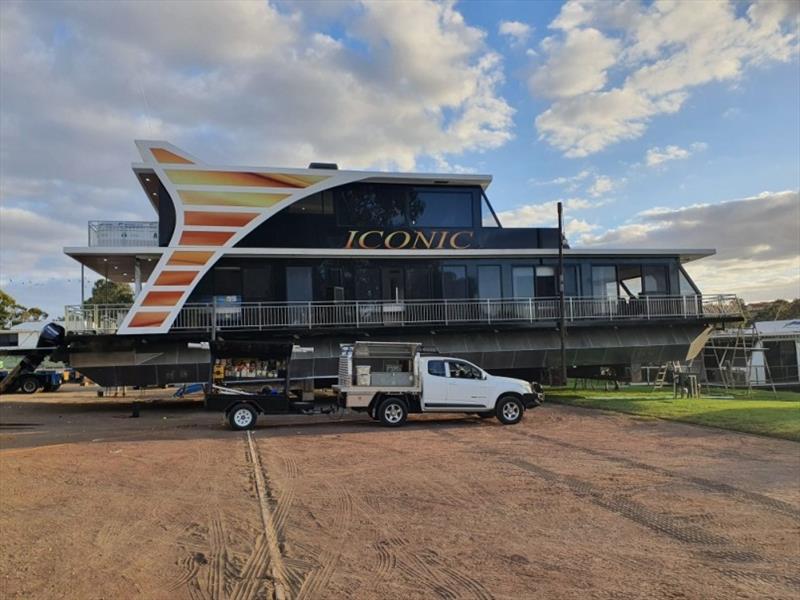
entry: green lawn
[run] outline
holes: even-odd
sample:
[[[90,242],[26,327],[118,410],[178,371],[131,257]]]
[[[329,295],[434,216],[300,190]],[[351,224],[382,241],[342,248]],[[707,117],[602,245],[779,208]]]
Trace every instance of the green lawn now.
[[[672,391],[638,387],[625,387],[618,391],[591,389],[553,388],[546,390],[547,401],[584,407],[609,410],[644,416],[685,422],[800,441],[800,393],[788,392],[754,391],[749,395],[739,391],[732,393],[717,392],[734,398],[715,398],[711,396],[704,396],[699,399],[674,399]]]

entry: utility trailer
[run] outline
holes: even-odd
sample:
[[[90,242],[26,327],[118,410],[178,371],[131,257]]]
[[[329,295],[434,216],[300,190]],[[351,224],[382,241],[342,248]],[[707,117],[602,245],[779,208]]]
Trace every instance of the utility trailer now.
[[[349,409],[368,413],[372,418],[392,427],[400,426],[405,422],[409,413],[456,412],[476,414],[483,418],[497,417],[502,424],[515,424],[521,420],[526,410],[540,405],[545,398],[540,384],[511,378],[494,376],[468,361],[428,351],[419,343],[405,343],[358,341],[353,344],[342,344],[339,365],[339,383],[335,388],[339,395],[339,404]]]
[[[340,409],[335,399],[321,402],[305,401],[290,388],[292,352],[300,350],[290,343],[276,343],[257,341],[219,340],[208,343],[210,353],[212,382],[206,387],[204,402],[207,410],[221,411],[232,428],[238,430],[254,428],[259,414],[329,414]],[[266,384],[253,377],[231,378],[229,368],[235,366],[247,365],[248,373],[263,371],[268,375]]]

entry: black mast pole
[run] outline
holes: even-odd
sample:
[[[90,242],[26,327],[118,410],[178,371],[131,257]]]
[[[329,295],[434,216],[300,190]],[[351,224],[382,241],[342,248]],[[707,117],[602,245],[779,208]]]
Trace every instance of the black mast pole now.
[[[564,243],[563,224],[563,211],[562,202],[557,202],[558,220],[559,247],[558,258],[558,280],[559,292],[560,314],[559,330],[560,336],[560,382],[562,386],[567,386],[567,376],[566,355],[565,338],[566,334],[565,301],[564,264],[563,257]]]

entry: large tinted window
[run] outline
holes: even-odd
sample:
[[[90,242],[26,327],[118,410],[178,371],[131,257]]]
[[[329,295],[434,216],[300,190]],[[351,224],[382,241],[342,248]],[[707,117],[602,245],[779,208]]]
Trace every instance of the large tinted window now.
[[[538,266],[536,269],[536,281],[535,288],[537,297],[554,297],[558,295],[556,283],[556,271],[554,267],[546,266]]]
[[[271,267],[247,267],[242,270],[242,292],[243,300],[247,302],[272,300]]]
[[[378,268],[357,268],[355,274],[356,300],[368,300],[372,301],[379,300],[381,296],[380,274]]]
[[[478,266],[478,294],[480,298],[494,299],[502,297],[501,276],[501,271],[500,266],[492,265]]]
[[[534,297],[534,268],[530,266],[514,266],[512,269],[512,284],[513,296],[516,298],[529,298]]]
[[[311,267],[287,267],[286,271],[287,289],[287,301],[311,301],[313,293],[312,286],[312,272]]]
[[[442,191],[412,190],[409,197],[409,216],[411,225],[418,227],[471,227],[473,222],[472,215],[472,193],[468,191]]]
[[[394,186],[386,186],[370,184],[361,184],[334,189],[334,199],[337,221],[340,226],[357,228],[368,227],[401,227],[406,225],[406,195],[403,188]]]
[[[681,268],[679,272],[679,276],[680,294],[683,296],[690,295],[694,295],[699,293],[696,287],[693,282],[689,279],[688,275]]]
[[[664,265],[645,265],[643,268],[644,292],[651,295],[666,295],[669,293],[668,280],[668,268]]]
[[[431,282],[431,269],[428,267],[410,267],[405,270],[406,277],[405,296],[408,299],[431,299],[433,296]]]
[[[614,299],[618,297],[617,277],[616,268],[613,266],[592,266],[592,283],[593,295],[597,297],[610,298]]]
[[[564,270],[564,275],[565,295],[574,297],[579,295],[578,278],[578,265],[565,265]]]
[[[451,299],[462,299],[468,297],[467,289],[466,266],[455,265],[453,266],[444,266],[442,269],[442,279],[443,297]]]
[[[215,267],[214,272],[214,287],[213,291],[214,295],[223,296],[241,296],[242,292],[242,278],[241,269],[234,267]]]

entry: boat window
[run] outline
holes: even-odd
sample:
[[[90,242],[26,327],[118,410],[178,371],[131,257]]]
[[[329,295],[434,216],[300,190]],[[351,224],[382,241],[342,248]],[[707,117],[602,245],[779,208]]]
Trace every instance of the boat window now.
[[[513,296],[516,298],[530,298],[534,297],[534,268],[531,266],[512,266],[512,282]]]
[[[668,270],[666,265],[645,265],[643,268],[644,292],[649,295],[667,295],[669,292]]]
[[[297,214],[312,214],[316,215],[327,214],[332,214],[333,210],[330,192],[325,193],[321,192],[295,202],[288,207],[287,212]]]
[[[478,294],[480,298],[489,299],[496,299],[502,297],[501,279],[501,271],[500,266],[493,265],[478,266]]]
[[[271,269],[268,265],[267,267],[246,267],[242,269],[242,294],[245,302],[267,301],[273,299],[271,293],[272,288],[271,281]]]
[[[444,361],[440,361],[428,361],[428,373],[435,376],[442,377],[446,376]]]
[[[642,271],[640,265],[622,265],[618,267],[621,292],[632,298],[636,298],[643,292]]]
[[[467,290],[466,267],[459,265],[442,266],[442,283],[443,297],[450,299],[462,299],[468,297]]]
[[[564,292],[566,296],[572,297],[576,297],[579,295],[578,276],[578,265],[565,265],[564,270],[564,285],[565,287]]]
[[[336,189],[334,195],[338,225],[348,227],[401,227],[406,225],[405,194],[400,188],[374,185],[356,185]]]
[[[299,266],[301,267],[287,267],[286,271],[287,287],[287,301],[302,301],[307,302],[313,300],[312,283],[312,271],[311,267]]]
[[[619,297],[618,292],[616,266],[592,266],[592,294],[596,297],[615,299]]]
[[[485,195],[482,195],[481,202],[481,223],[484,228],[497,228],[501,226],[496,216],[492,211],[488,201]]]
[[[699,290],[683,269],[684,268],[679,268],[679,283],[680,287],[679,291],[681,296],[694,295],[699,294]]]
[[[536,276],[535,289],[537,297],[546,297],[550,298],[558,296],[555,273],[555,268],[548,266],[538,266],[536,269]]]
[[[381,296],[380,273],[377,268],[359,268],[355,270],[356,300],[362,300],[375,301],[379,300]]]
[[[406,299],[427,300],[433,298],[431,282],[431,269],[428,267],[410,267],[405,270],[406,277],[405,294]]]
[[[214,285],[213,294],[219,296],[240,296],[242,293],[242,276],[241,269],[234,267],[214,267]]]
[[[472,191],[414,190],[410,191],[409,200],[409,216],[411,225],[418,227],[444,227],[448,228],[463,227],[472,227]]]

